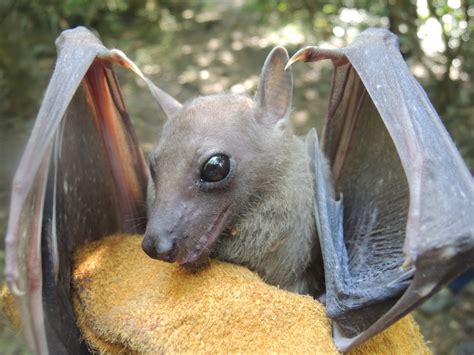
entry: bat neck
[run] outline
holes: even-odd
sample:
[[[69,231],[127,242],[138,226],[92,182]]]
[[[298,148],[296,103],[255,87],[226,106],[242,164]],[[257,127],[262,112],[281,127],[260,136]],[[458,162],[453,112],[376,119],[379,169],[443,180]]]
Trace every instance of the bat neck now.
[[[271,184],[274,188],[267,189],[254,206],[243,215],[238,218],[233,228],[239,231],[239,236],[228,236],[224,235],[217,249],[217,257],[227,261],[243,264],[256,271],[268,283],[278,285],[282,288],[302,293],[307,293],[306,271],[311,263],[313,248],[316,243],[315,226],[313,210],[313,191],[305,157],[303,142],[293,136],[287,143],[279,165],[278,173],[271,173],[278,176],[278,180]]]

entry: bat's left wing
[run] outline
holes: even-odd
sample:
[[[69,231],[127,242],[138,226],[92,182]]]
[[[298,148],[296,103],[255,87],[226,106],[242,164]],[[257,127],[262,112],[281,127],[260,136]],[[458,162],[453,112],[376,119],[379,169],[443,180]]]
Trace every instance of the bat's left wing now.
[[[134,64],[120,51],[106,49],[93,34],[83,27],[63,32],[56,42],[58,49],[58,59],[30,138],[14,179],[6,241],[6,278],[11,291],[15,296],[21,319],[24,334],[31,351],[35,353],[88,353],[76,325],[71,304],[70,283],[71,254],[78,244],[116,232],[143,232],[146,223],[145,194],[148,172],[142,153],[132,128],[112,65],[115,63],[132,70],[144,79],[155,96],[162,92],[145,78]]]
[[[289,63],[299,60],[310,61],[330,59],[334,64],[333,86],[320,149],[314,130],[307,139],[307,149],[315,181],[316,216],[325,269],[327,310],[330,317],[334,319],[334,337],[339,350],[345,351],[375,335],[408,313],[460,273],[474,264],[474,182],[467,168],[423,90],[410,73],[399,51],[397,38],[384,29],[370,29],[365,31],[348,47],[337,50],[326,50],[310,46],[296,53]],[[325,181],[322,171],[321,149],[330,161],[334,182]],[[329,193],[331,183],[342,200],[336,202]]]

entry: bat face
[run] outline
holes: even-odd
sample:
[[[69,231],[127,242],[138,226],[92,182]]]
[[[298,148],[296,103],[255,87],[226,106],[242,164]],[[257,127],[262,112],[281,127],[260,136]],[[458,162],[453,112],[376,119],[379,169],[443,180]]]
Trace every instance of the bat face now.
[[[206,263],[210,254],[218,259],[244,265],[257,272],[267,282],[298,293],[320,292],[319,282],[322,272],[319,267],[319,250],[316,246],[314,225],[312,184],[305,159],[303,142],[292,134],[288,121],[292,91],[292,73],[285,69],[289,54],[283,48],[277,47],[268,56],[263,67],[258,90],[254,100],[238,95],[216,95],[197,98],[183,106],[163,92],[158,92],[156,97],[168,118],[159,143],[150,158],[150,178],[147,196],[148,223],[142,247],[150,257],[198,269]],[[310,265],[316,272],[307,272]]]
[[[289,57],[284,48],[276,48],[268,56],[262,70],[258,92],[254,101],[242,95],[221,94],[196,98],[183,106],[167,94],[159,90],[155,90],[155,97],[168,118],[157,146],[150,157],[150,176],[147,197],[148,222],[142,246],[145,252],[153,258],[180,264],[195,269],[206,263],[216,241],[225,229],[242,217],[268,190],[277,187],[280,174],[277,167],[283,165],[282,161],[290,159],[283,154],[286,139],[292,135],[285,129],[291,101],[292,85],[292,73],[283,69]],[[238,244],[236,249],[245,250],[244,254],[249,259],[249,255],[261,256],[264,251],[254,247],[253,239],[244,247]]]
[[[267,174],[269,162],[274,161],[272,146],[278,144],[279,138],[271,127],[254,118],[254,102],[245,96],[235,95],[215,95],[195,99],[183,107],[166,123],[159,143],[150,156],[151,177],[149,183],[147,200],[149,220],[142,246],[146,253],[154,258],[196,268],[207,260],[215,241],[232,220],[249,208],[255,198],[273,178]]]

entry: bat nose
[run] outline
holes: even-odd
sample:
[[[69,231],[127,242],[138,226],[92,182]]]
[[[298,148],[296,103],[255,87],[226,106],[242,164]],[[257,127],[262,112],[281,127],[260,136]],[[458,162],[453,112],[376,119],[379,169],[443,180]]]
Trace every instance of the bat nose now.
[[[148,256],[152,258],[168,262],[173,262],[176,260],[177,252],[178,248],[177,247],[176,239],[171,236],[164,236],[157,237],[146,233],[144,238],[142,242],[142,248]]]

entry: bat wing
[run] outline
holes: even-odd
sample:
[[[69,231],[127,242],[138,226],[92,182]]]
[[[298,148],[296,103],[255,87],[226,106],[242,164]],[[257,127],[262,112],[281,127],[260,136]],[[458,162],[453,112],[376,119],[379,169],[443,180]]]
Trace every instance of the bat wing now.
[[[116,232],[143,232],[146,223],[145,204],[145,190],[148,173],[143,156],[132,128],[112,65],[116,63],[132,70],[143,77],[137,67],[120,51],[106,49],[94,35],[83,27],[63,32],[57,40],[58,59],[30,138],[14,179],[6,241],[6,278],[11,291],[15,296],[21,319],[24,333],[31,351],[35,353],[88,353],[75,324],[69,288],[70,282],[71,254],[77,245]],[[154,95],[157,89],[147,80]]]
[[[369,29],[364,32],[348,47],[338,50],[325,50],[309,46],[295,54],[289,64],[299,60],[310,61],[331,59],[334,66],[333,85],[320,148],[315,131],[310,132],[306,142],[310,166],[315,179],[316,217],[325,268],[327,313],[334,321],[334,336],[339,350],[345,351],[378,333],[405,315],[474,263],[474,183],[469,171],[422,88],[410,73],[400,53],[396,36],[383,29]],[[333,182],[324,181],[321,148],[329,160],[333,176]],[[331,197],[331,183],[340,201]]]

